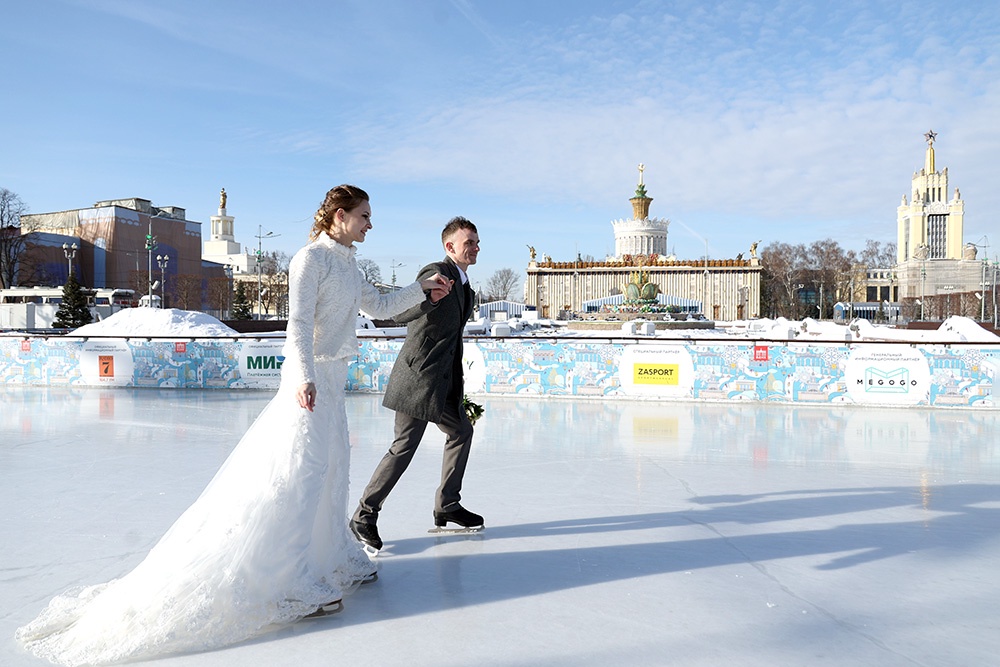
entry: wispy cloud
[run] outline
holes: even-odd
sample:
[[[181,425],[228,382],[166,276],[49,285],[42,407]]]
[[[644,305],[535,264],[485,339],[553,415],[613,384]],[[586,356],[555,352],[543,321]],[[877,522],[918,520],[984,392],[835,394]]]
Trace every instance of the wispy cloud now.
[[[636,162],[649,164],[649,184],[663,214],[705,212],[789,220],[856,221],[891,215],[900,195],[908,191],[908,173],[923,160],[922,133],[932,126],[943,131],[950,163],[965,155],[960,181],[987,194],[987,151],[963,145],[963,118],[1000,111],[1000,65],[988,43],[971,34],[963,50],[950,49],[925,25],[904,13],[875,16],[856,5],[838,11],[816,6],[806,11],[796,3],[766,12],[725,4],[679,17],[647,2],[631,14],[595,17],[560,33],[526,35],[523,67],[532,77],[493,96],[464,99],[461,105],[426,110],[400,125],[363,124],[357,128],[356,154],[371,174],[403,181],[422,179],[463,182],[482,192],[545,198],[554,194],[592,204],[607,197],[608,187],[627,188]],[[996,132],[983,139],[987,146],[997,146]]]
[[[453,7],[481,34],[494,45],[498,45],[502,42],[497,35],[492,31],[489,25],[479,12],[478,13],[469,0],[450,0]]]

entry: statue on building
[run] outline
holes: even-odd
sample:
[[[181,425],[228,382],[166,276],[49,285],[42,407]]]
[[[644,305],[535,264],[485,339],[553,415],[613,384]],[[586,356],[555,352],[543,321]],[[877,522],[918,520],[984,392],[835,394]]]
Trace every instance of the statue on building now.
[[[759,240],[751,243],[749,251],[751,258],[756,259],[757,257],[757,250],[758,246],[761,241]]]
[[[535,261],[536,257],[536,251],[534,247],[530,245],[527,245],[527,246],[529,250],[530,256],[531,261]]]
[[[227,203],[227,196],[226,192],[223,187],[220,192],[220,208],[225,210]]]

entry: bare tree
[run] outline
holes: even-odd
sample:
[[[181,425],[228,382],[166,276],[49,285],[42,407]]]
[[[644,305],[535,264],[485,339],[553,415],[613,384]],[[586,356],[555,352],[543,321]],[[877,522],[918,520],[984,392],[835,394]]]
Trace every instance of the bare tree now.
[[[849,288],[851,269],[859,260],[853,251],[846,251],[833,239],[828,239],[812,242],[806,252],[807,279],[814,297],[806,316],[825,318],[832,317],[832,308],[838,294],[845,293]]]
[[[176,307],[183,310],[200,310],[202,306],[202,279],[200,275],[184,274],[180,274],[175,276],[172,282],[172,289],[168,291],[173,295],[176,300]],[[162,307],[166,307],[165,303]]]
[[[224,319],[229,317],[228,312],[232,298],[232,286],[231,279],[227,277],[225,278],[211,278],[208,283],[208,298],[209,306],[218,312],[219,319]]]
[[[897,244],[893,242],[889,242],[884,244],[868,238],[865,248],[860,255],[860,261],[869,269],[886,269],[896,265]]]
[[[137,300],[143,296],[148,295],[153,279],[152,275],[145,269],[138,269],[130,272],[129,279],[129,286],[135,291]]]
[[[274,251],[263,255],[261,269],[261,304],[264,311],[281,316],[287,316],[288,283],[288,271],[292,255],[281,251]]]
[[[18,277],[18,265],[25,251],[27,239],[21,228],[21,215],[28,213],[28,208],[17,194],[5,188],[0,188],[0,287],[7,288],[15,285]]]
[[[509,300],[514,293],[519,281],[518,275],[511,268],[503,268],[496,271],[487,281],[485,288],[486,299],[490,301]]]
[[[762,278],[762,312],[773,318],[780,316],[794,318],[799,317],[798,295],[805,265],[806,250],[802,244],[795,246],[780,242],[766,246],[761,252]]]
[[[370,259],[360,259],[357,263],[359,269],[363,275],[366,281],[373,285],[377,285],[382,283],[382,278],[380,268],[377,263]]]

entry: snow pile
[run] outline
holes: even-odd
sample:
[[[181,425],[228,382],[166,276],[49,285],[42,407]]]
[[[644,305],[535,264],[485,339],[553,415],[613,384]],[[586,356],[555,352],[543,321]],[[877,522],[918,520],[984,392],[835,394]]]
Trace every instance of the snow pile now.
[[[837,324],[828,320],[821,321],[808,318],[800,322],[781,318],[733,322],[723,330],[657,330],[657,337],[705,337],[713,334],[765,339],[835,341],[959,342],[998,343],[1000,338],[969,318],[953,316],[944,321],[937,330],[910,330],[875,324],[863,319],[857,319],[848,324]],[[105,320],[80,327],[72,332],[71,336],[166,336],[191,337],[238,336],[238,332],[225,325],[217,319],[201,312],[140,307],[123,309]],[[615,332],[566,330],[562,323],[545,320],[524,320],[513,318],[507,323],[513,335],[528,336],[560,335],[614,337]],[[404,336],[406,327],[379,328],[366,316],[358,315],[356,327],[358,336]],[[466,326],[466,333],[471,335],[488,333],[491,322],[478,320]],[[254,336],[283,336],[285,332],[270,332]]]
[[[821,340],[924,342],[946,343],[953,342],[974,342],[995,343],[1000,341],[1000,337],[983,328],[974,320],[964,317],[952,316],[947,319],[935,330],[902,329],[880,324],[876,324],[864,319],[857,319],[847,324],[837,324],[831,321],[819,321],[807,318],[801,322],[791,322],[780,318],[776,320],[770,331],[775,334],[786,334],[793,333],[796,340],[810,339]]]
[[[952,316],[945,320],[937,331],[951,333],[960,336],[960,340],[971,342],[986,342],[995,343],[1000,341],[1000,337],[985,329],[974,320],[968,318]]]
[[[103,320],[77,328],[69,335],[76,336],[167,336],[190,337],[233,336],[240,334],[212,316],[199,312],[174,309],[162,309],[141,307],[123,309]]]

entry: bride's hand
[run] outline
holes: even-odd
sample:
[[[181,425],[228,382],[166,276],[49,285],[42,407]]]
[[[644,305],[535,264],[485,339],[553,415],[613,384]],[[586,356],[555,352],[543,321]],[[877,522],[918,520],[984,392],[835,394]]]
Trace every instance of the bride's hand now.
[[[430,299],[432,303],[436,303],[446,296],[450,291],[454,281],[446,278],[439,273],[436,273],[432,276],[422,281],[421,282],[422,289],[430,291]]]
[[[296,396],[299,406],[312,412],[315,406],[316,394],[317,394],[315,384],[310,382],[311,383],[305,383],[299,386],[296,392]]]

